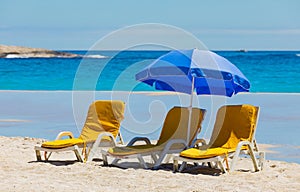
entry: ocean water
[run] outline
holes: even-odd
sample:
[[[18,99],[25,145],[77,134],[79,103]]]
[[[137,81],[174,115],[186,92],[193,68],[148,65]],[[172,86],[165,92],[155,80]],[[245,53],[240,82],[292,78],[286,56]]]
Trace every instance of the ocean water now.
[[[95,51],[87,53],[96,58],[71,58],[73,59],[60,58],[0,58],[0,90],[94,90],[155,91],[151,87],[135,82],[134,76],[137,71],[153,60],[166,53],[166,51],[125,51],[121,52],[105,51]],[[215,51],[220,55],[226,58],[237,66],[251,82],[250,92],[277,92],[281,93],[286,92],[291,93],[300,92],[300,51],[251,51],[247,52],[227,51]],[[84,55],[88,51],[65,51]],[[101,59],[100,55],[107,56]]]

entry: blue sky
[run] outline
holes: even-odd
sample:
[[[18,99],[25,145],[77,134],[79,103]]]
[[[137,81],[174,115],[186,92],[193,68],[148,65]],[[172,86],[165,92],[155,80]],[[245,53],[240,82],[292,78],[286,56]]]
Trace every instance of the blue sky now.
[[[192,0],[186,1],[166,0],[162,1],[156,0],[146,1],[130,0],[122,1],[76,0],[53,0],[49,1],[31,0],[0,0],[0,44],[17,45],[55,49],[70,50],[81,49],[88,49],[96,42],[105,35],[120,28],[136,24],[147,23],[161,23],[176,26],[192,33],[204,43],[209,49],[218,50],[231,50],[238,49],[261,50],[300,50],[300,1],[296,0],[254,0],[250,1],[240,0]]]

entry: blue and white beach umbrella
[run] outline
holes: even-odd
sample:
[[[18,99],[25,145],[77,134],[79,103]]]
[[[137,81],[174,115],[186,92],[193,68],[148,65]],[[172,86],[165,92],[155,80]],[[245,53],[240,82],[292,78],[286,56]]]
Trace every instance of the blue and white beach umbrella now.
[[[213,52],[206,50],[193,49],[189,50],[173,50],[162,56],[157,59],[145,68],[136,74],[136,80],[140,81],[154,87],[156,90],[165,90],[186,93],[191,95],[190,106],[191,110],[194,91],[198,95],[221,95],[231,97],[231,96],[240,92],[248,92],[250,87],[249,81],[237,67],[226,59]],[[188,133],[188,138],[189,140],[190,119],[189,118]]]

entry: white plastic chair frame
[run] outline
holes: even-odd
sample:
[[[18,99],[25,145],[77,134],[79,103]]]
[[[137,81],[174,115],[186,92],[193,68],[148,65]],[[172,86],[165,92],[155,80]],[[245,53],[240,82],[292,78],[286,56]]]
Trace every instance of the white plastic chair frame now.
[[[235,152],[233,152],[227,155],[218,156],[210,158],[198,159],[188,158],[182,157],[178,155],[173,155],[173,172],[178,172],[176,171],[182,172],[186,166],[188,162],[192,162],[196,164],[197,166],[200,163],[204,164],[205,163],[210,163],[215,162],[215,168],[219,168],[223,173],[227,173],[227,170],[231,171],[235,170],[236,162],[237,161],[240,154],[245,154],[250,156],[253,163],[254,169],[255,172],[261,170],[263,170],[263,167],[265,159],[265,152],[261,151],[259,151],[255,138],[256,129],[255,128],[252,139],[249,141],[240,141],[237,146]],[[227,160],[232,159],[230,166],[224,165],[224,160],[225,162],[227,157]],[[258,110],[258,111],[256,122],[256,126],[258,121],[259,117],[260,110]],[[182,161],[182,164],[179,169],[178,162],[178,161]],[[201,143],[205,145],[205,140],[201,139],[200,143]],[[241,148],[246,145],[249,148],[246,150]]]

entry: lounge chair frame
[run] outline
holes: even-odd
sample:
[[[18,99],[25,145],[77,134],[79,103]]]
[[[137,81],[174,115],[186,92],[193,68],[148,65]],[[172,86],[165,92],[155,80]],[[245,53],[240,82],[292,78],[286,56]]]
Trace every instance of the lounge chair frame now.
[[[110,163],[108,163],[108,158],[106,157],[111,157],[115,158],[112,162],[112,164],[116,164],[118,161],[122,159],[137,158],[140,164],[140,166],[146,169],[150,168],[146,163],[144,159],[142,158],[145,156],[150,156],[154,163],[151,167],[153,169],[158,169],[159,167],[164,161],[167,162],[169,161],[171,157],[170,154],[178,153],[182,151],[182,150],[194,145],[195,144],[191,142],[194,141],[197,136],[197,134],[195,134],[194,138],[190,138],[189,142],[185,139],[171,139],[165,144],[163,148],[154,149],[156,148],[154,147],[160,147],[158,146],[153,145],[153,150],[136,154],[128,155],[124,155],[120,156],[111,154],[105,150],[101,150],[103,161],[103,165],[106,166]],[[129,146],[134,146],[135,143],[139,141],[144,141],[146,145],[147,144],[150,145],[151,143],[149,139],[145,137],[135,137],[126,145]],[[172,149],[172,146],[176,144],[177,145],[179,144],[183,146],[180,148]],[[206,110],[202,109],[200,109],[203,116],[202,119],[204,118]],[[196,132],[199,133],[201,129],[201,121],[200,123],[200,127],[197,127],[197,128]],[[191,108],[187,109],[191,111]]]
[[[35,146],[34,148],[36,155],[37,161],[43,161],[41,155],[41,151],[44,151],[44,161],[48,161],[53,151],[54,152],[74,151],[76,157],[79,162],[85,162],[90,161],[94,158],[96,153],[100,151],[101,148],[110,147],[114,147],[117,145],[116,138],[119,138],[120,143],[123,144],[123,140],[120,132],[118,128],[118,132],[115,138],[111,132],[109,132],[101,131],[95,140],[90,141],[83,143],[85,144],[76,145],[76,144],[69,147],[57,148],[50,148],[39,146]],[[73,133],[68,131],[63,131],[58,134],[55,140],[61,140],[64,138],[62,137],[67,137],[71,139],[75,138],[74,137]],[[87,123],[90,111],[93,115],[94,113],[89,110],[94,110],[96,109],[90,107],[94,107],[94,103],[96,105],[97,102],[108,102],[103,100],[99,100],[92,103],[89,108],[86,123]],[[123,114],[122,113],[122,119],[118,120],[120,124],[123,118]],[[93,122],[94,120],[89,119],[89,122]],[[115,101],[115,103],[119,103],[122,101]],[[51,152],[48,154],[46,153]]]
[[[85,146],[81,145],[76,145],[69,147],[62,148],[56,149],[45,148],[40,146],[36,146],[34,147],[36,154],[37,161],[43,161],[41,155],[41,151],[42,151],[46,152],[44,156],[44,161],[48,161],[52,153],[53,152],[57,152],[74,151],[76,157],[79,162],[83,162],[88,161],[86,162],[92,161],[97,151],[104,147],[113,147],[117,145],[117,143],[114,137],[111,133],[107,132],[104,132],[99,134],[97,139],[95,142],[91,142],[86,144],[86,149],[84,149],[88,151],[84,154],[83,151]],[[67,136],[71,139],[74,138],[72,132],[64,131],[65,132],[60,132],[57,136],[55,140],[59,140],[66,136]],[[104,141],[102,137],[108,137],[112,140],[109,142],[105,139]],[[121,134],[117,135],[121,138]],[[48,154],[47,156],[47,152],[51,152]]]
[[[138,159],[141,166],[146,169],[150,168],[146,163],[144,159],[142,158],[145,156],[151,156],[152,160],[154,161],[154,165],[152,167],[153,169],[157,169],[163,162],[166,156],[166,155],[180,152],[188,146],[186,140],[180,139],[174,139],[169,141],[168,141],[163,150],[151,151],[137,154],[122,156],[112,155],[107,152],[108,151],[103,150],[101,151],[103,160],[103,164],[106,166],[108,165],[108,161],[107,156],[111,156],[115,158],[112,163],[112,164],[116,164],[119,160],[124,159],[136,158]],[[136,142],[141,141],[145,141],[146,144],[151,144],[150,140],[148,138],[144,137],[136,137],[131,140],[127,145],[128,146],[133,146]],[[171,149],[172,145],[174,145],[175,144],[182,144],[183,146],[182,148],[178,149]],[[170,157],[168,157],[166,161],[167,162],[169,161]]]
[[[223,173],[227,173],[227,171],[234,171],[239,155],[243,154],[248,155],[250,156],[254,167],[254,171],[257,172],[255,171],[263,170],[263,167],[265,159],[265,152],[261,151],[259,151],[255,137],[256,129],[255,127],[252,138],[248,141],[240,141],[237,146],[235,151],[228,154],[209,158],[198,159],[182,157],[178,155],[173,155],[173,172],[177,172],[177,171],[181,172],[185,169],[188,162],[191,162],[198,166],[200,162],[203,166],[206,162],[207,163],[211,166],[212,164],[210,163],[215,162],[215,168],[219,168]],[[260,110],[258,109],[256,121],[256,126],[259,119]],[[202,138],[200,142],[204,145],[206,145],[205,141]],[[230,166],[229,165],[227,160],[232,159]],[[182,163],[180,167],[179,168],[178,161],[182,161]],[[247,149],[244,148],[244,146],[247,146]],[[223,163],[226,162],[226,165]]]

